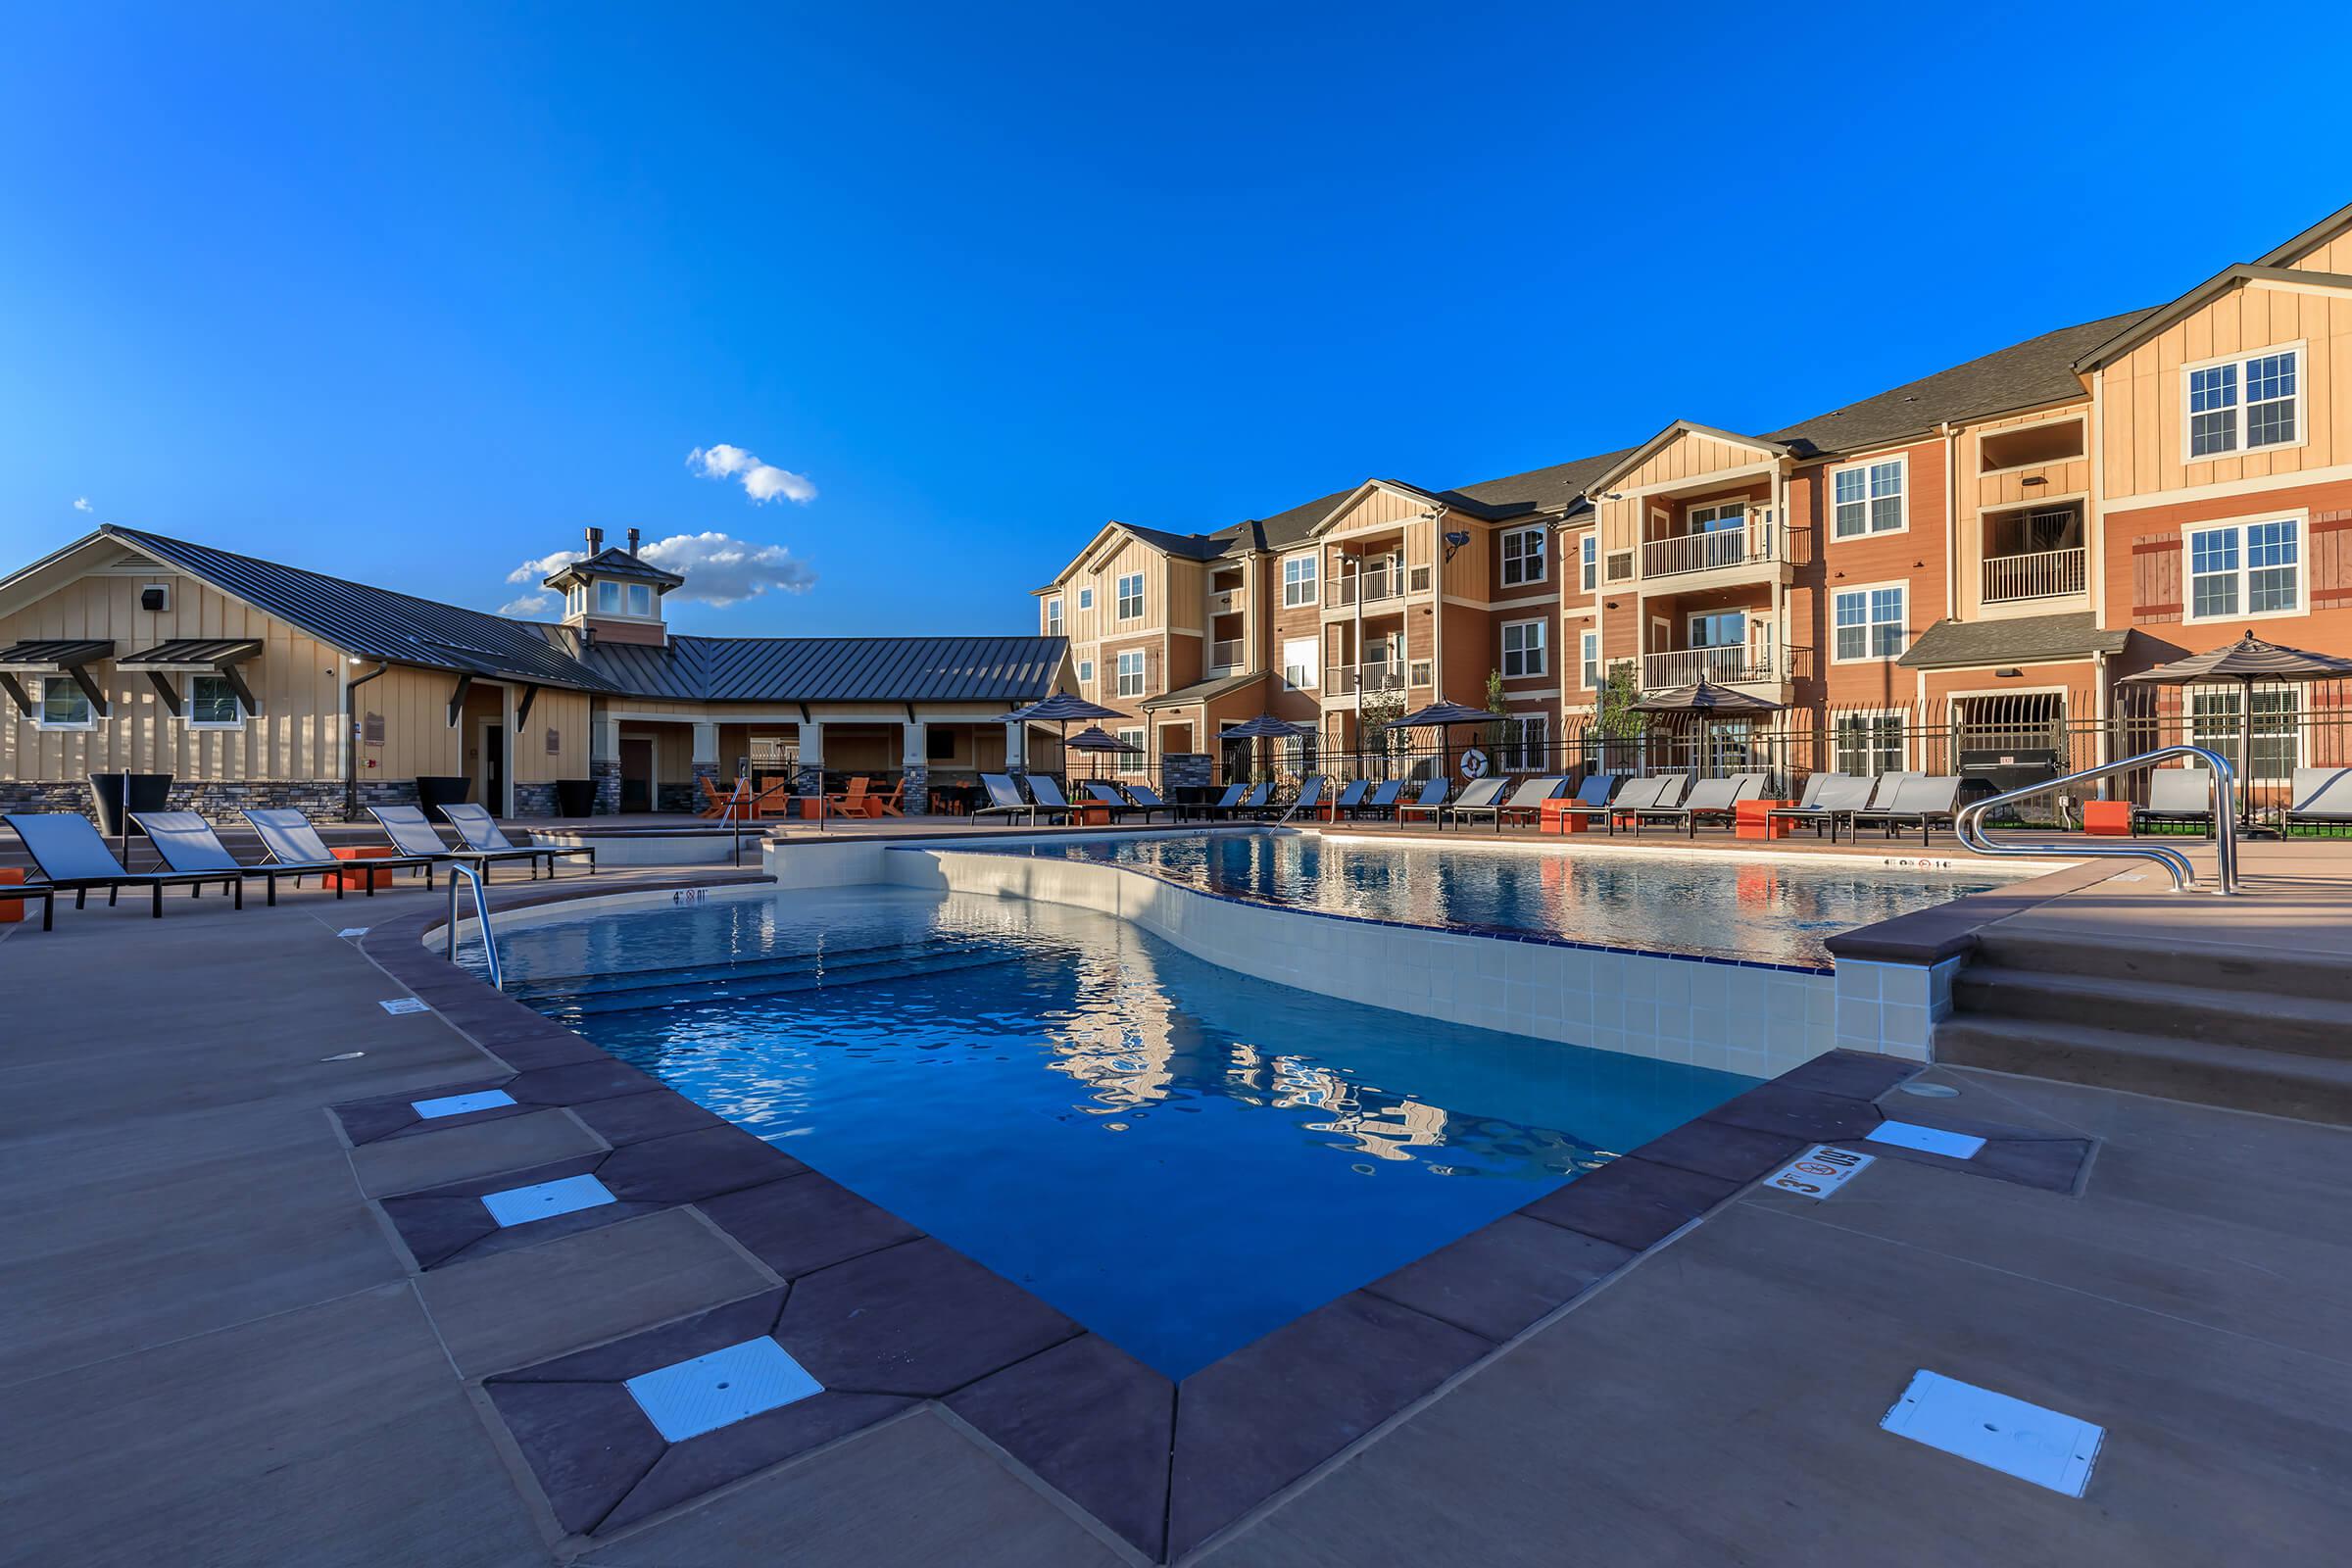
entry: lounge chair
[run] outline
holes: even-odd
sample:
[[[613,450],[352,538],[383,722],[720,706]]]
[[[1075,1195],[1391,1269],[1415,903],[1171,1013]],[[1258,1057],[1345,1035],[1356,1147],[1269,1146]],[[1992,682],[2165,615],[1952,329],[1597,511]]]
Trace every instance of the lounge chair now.
[[[1070,821],[1077,819],[1078,809],[1063,794],[1058,782],[1053,776],[1042,774],[1028,774],[1026,780],[1032,798],[1041,812],[1057,813]]]
[[[1072,812],[1065,803],[1057,808],[1023,796],[1010,776],[982,774],[980,778],[990,798],[990,805],[974,808],[973,817],[1002,814],[1007,816],[1020,815],[1034,826],[1040,816],[1067,818]]]
[[[1622,784],[1609,804],[1605,816],[1608,831],[1613,836],[1621,819],[1632,819],[1638,824],[1638,812],[1679,805],[1684,778],[1680,773],[1628,779]]]
[[[172,872],[194,874],[229,871],[246,878],[259,877],[265,879],[267,905],[274,906],[276,881],[281,875],[327,874],[354,866],[360,862],[333,860],[297,868],[271,863],[247,866],[237,860],[220,842],[212,826],[198,813],[191,811],[130,812],[132,818]],[[339,877],[335,883],[336,898],[342,898],[345,891]],[[368,878],[368,894],[373,896],[373,878]]]
[[[1486,815],[1494,810],[1511,781],[1504,774],[1477,779],[1466,785],[1452,803],[1441,808],[1436,815],[1438,824],[1442,829],[1448,819],[1458,821],[1468,815]]]
[[[1358,779],[1348,782],[1328,806],[1331,819],[1336,820],[1343,814],[1352,815],[1362,805],[1371,786],[1370,781]]]
[[[2283,824],[2289,828],[2299,823],[2322,824],[2352,824],[2352,768],[2296,768],[2292,776],[2289,802],[2283,816]]]
[[[1172,822],[1178,816],[1178,808],[1157,795],[1150,785],[1141,782],[1119,786],[1133,803],[1136,808],[1146,813],[1145,820],[1149,821],[1151,813],[1164,811],[1168,813]]]
[[[1311,775],[1304,779],[1297,796],[1288,803],[1269,802],[1255,808],[1253,813],[1261,819],[1287,820],[1294,815],[1303,813],[1311,817],[1320,803],[1326,781],[1322,775]]]
[[[1809,779],[1803,797],[1797,806],[1775,808],[1766,813],[1768,824],[1785,820],[1812,822],[1818,839],[1825,823],[1833,829],[1841,818],[1869,807],[1876,785],[1875,779],[1831,772],[1813,774]]]
[[[2132,834],[2136,835],[2143,823],[2192,823],[2211,833],[2213,825],[2213,780],[2210,768],[2192,767],[2162,767],[2151,772],[2148,805],[2132,808],[2130,825]]]
[[[1880,774],[1873,780],[1870,795],[1861,808],[1848,807],[1832,813],[1830,821],[1831,839],[1835,842],[1840,825],[1853,826],[1859,818],[1869,817],[1873,819],[1890,809],[1903,784],[1926,775],[1914,771],[1898,771]]]
[[[1746,772],[1696,782],[1681,805],[1653,807],[1635,814],[1636,835],[1644,821],[1661,820],[1680,823],[1692,839],[1701,820],[1736,821],[1739,801],[1760,797],[1765,775],[1759,772]]]
[[[1102,781],[1087,781],[1082,788],[1092,799],[1085,804],[1106,808],[1115,820],[1142,813],[1148,822],[1151,812],[1173,809],[1155,797],[1151,805],[1130,799],[1113,784]]]
[[[364,867],[370,873],[366,879],[370,896],[374,890],[374,871],[405,868],[421,869],[427,889],[433,886],[433,865],[441,857],[410,856],[382,857],[349,860],[335,858],[308,817],[299,809],[289,808],[245,809],[244,816],[261,841],[266,855],[282,869],[295,871],[295,885],[299,888],[303,875],[349,871]]]
[[[1198,803],[1179,808],[1179,817],[1197,814],[1205,818],[1228,816],[1238,808],[1248,787],[1240,782],[1227,785],[1221,797],[1212,802]]]
[[[1608,812],[1610,798],[1623,781],[1619,776],[1596,772],[1588,775],[1579,784],[1570,801],[1560,808],[1566,813],[1583,819]]]
[[[1855,837],[1865,820],[1879,826],[1890,838],[1899,827],[1914,825],[1921,827],[1923,845],[1931,843],[1932,827],[1939,821],[1948,826],[1953,822],[1961,781],[1958,777],[1918,775],[1903,780],[1890,806],[1881,809],[1854,813],[1847,819],[1852,823]]]
[[[447,846],[418,807],[390,806],[368,808],[401,856],[424,858],[450,863],[467,862],[477,865],[487,881],[491,865],[502,860],[527,859],[536,880],[538,862],[546,857],[546,852],[532,850],[511,851],[479,850],[464,847],[453,849]],[[455,823],[455,807],[443,807],[444,818]]]
[[[0,818],[16,833],[51,892],[74,891],[76,908],[85,907],[87,891],[100,887],[108,890],[110,907],[117,903],[121,888],[147,889],[152,893],[152,914],[159,919],[163,911],[163,891],[169,886],[188,886],[199,897],[203,886],[218,883],[232,894],[235,908],[242,908],[242,877],[234,872],[128,872],[89,820],[74,812],[10,813]]]
[[[506,837],[489,811],[481,806],[464,803],[442,807],[444,817],[457,829],[468,852],[496,857],[517,857],[529,855],[544,858],[549,877],[555,876],[557,858],[586,858],[590,874],[595,873],[596,850],[592,847],[565,848],[533,844],[517,845]]]
[[[1387,813],[1393,815],[1404,786],[1403,780],[1383,781],[1351,811],[1351,815],[1360,816]]]
[[[1540,820],[1543,804],[1557,795],[1566,784],[1566,776],[1538,776],[1524,779],[1506,800],[1499,800],[1488,807],[1465,806],[1457,807],[1456,817],[1467,814],[1483,814],[1492,816],[1497,833],[1513,816],[1535,821]]]
[[[1401,824],[1409,813],[1428,812],[1435,821],[1438,813],[1444,810],[1448,800],[1449,786],[1446,778],[1440,776],[1428,779],[1415,800],[1397,805],[1393,808],[1396,819]]]
[[[12,899],[24,904],[38,899],[42,906],[42,930],[53,930],[54,910],[54,891],[46,882],[0,884],[0,899]]]
[[[1264,810],[1270,803],[1274,786],[1272,780],[1263,780],[1250,787],[1246,795],[1232,805],[1221,808],[1221,813],[1229,818],[1245,815],[1254,815]]]

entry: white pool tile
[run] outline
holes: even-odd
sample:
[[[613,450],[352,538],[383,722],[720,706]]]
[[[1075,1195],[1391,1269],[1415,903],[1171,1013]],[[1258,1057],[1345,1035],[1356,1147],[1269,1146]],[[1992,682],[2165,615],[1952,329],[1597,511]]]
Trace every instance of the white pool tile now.
[[[682,1442],[823,1392],[822,1386],[775,1341],[762,1336],[628,1379],[624,1386],[660,1433],[670,1442]]]
[[[480,1200],[502,1229],[613,1203],[617,1200],[595,1175],[581,1175],[506,1190],[484,1196]]]
[[[411,1102],[412,1107],[421,1119],[436,1119],[517,1103],[513,1097],[503,1090],[492,1090]]]

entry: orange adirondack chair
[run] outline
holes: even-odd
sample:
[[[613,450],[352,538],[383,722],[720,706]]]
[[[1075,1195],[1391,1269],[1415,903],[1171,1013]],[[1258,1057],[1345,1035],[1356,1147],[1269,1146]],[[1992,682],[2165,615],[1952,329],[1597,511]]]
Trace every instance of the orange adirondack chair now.
[[[697,814],[702,817],[714,818],[723,815],[729,797],[719,792],[711,776],[704,775],[699,779],[705,802]]]
[[[865,804],[873,815],[903,816],[903,800],[905,785],[903,777],[887,790],[872,790],[865,796]]]
[[[836,814],[858,816],[871,814],[867,808],[868,779],[862,775],[852,778],[843,795],[826,797],[828,805]]]

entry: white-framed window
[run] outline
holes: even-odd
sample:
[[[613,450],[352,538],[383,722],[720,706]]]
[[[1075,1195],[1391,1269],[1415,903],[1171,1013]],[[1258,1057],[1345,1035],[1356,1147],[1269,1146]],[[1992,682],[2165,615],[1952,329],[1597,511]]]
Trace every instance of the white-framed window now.
[[[1546,576],[1545,556],[1546,527],[1537,526],[1511,530],[1503,533],[1500,540],[1500,562],[1501,581],[1504,587],[1544,582]]]
[[[1116,595],[1115,615],[1122,620],[1141,618],[1144,613],[1144,573],[1136,572],[1119,576],[1116,580]]]
[[[1503,622],[1500,628],[1500,670],[1505,679],[1545,674],[1545,621],[1539,619]]]
[[[1083,684],[1091,684],[1095,677],[1095,665],[1093,661],[1078,661],[1076,667],[1078,680]]]
[[[1548,717],[1543,714],[1531,714],[1515,718],[1502,727],[1501,743],[1494,764],[1497,771],[1523,773],[1539,772],[1548,765]]]
[[[653,590],[651,584],[641,583],[627,584],[627,609],[629,614],[650,617],[654,612]]]
[[[1320,644],[1316,637],[1284,640],[1282,651],[1284,687],[1289,690],[1309,690],[1316,686],[1316,666]]]
[[[187,679],[185,691],[186,722],[191,729],[232,729],[242,727],[246,716],[232,685],[225,676],[218,674],[192,674]]]
[[[2302,762],[2296,692],[2269,687],[2253,691],[2253,741],[2251,779],[2287,780]],[[2218,752],[2237,763],[2244,741],[2242,691],[2236,687],[2197,686],[2188,690],[2190,742]]]
[[[1906,590],[1903,584],[1884,584],[1837,591],[1833,601],[1834,662],[1843,662],[1887,660],[1898,657],[1906,647]]]
[[[1906,529],[1907,457],[1899,455],[1892,458],[1874,460],[1833,469],[1830,476],[1833,493],[1833,537],[1843,539]]]
[[[1115,695],[1122,697],[1140,697],[1146,694],[1146,654],[1141,649],[1119,652],[1115,657]]]
[[[584,585],[575,582],[566,589],[564,602],[566,615],[576,617],[585,613],[587,607],[587,593]]]
[[[1318,600],[1317,560],[1312,554],[1287,558],[1283,564],[1283,603],[1286,608],[1315,605]]]
[[[1583,592],[1590,594],[1597,591],[1597,531],[1587,531],[1580,535],[1578,545],[1580,571],[1580,585]]]
[[[51,675],[42,678],[35,723],[39,729],[91,729],[96,727],[97,716],[88,695],[72,675]]]
[[[1057,597],[1048,599],[1046,606],[1046,634],[1050,636],[1058,636],[1064,633],[1063,601]]]
[[[1587,630],[1580,633],[1580,675],[1582,686],[1588,691],[1598,691],[1602,683],[1600,667],[1600,633],[1596,630]]]
[[[596,584],[597,592],[597,606],[599,613],[615,614],[621,612],[620,584],[612,581],[601,581]]]
[[[1094,589],[1090,586],[1085,586],[1077,589],[1076,602],[1076,608],[1081,611],[1087,611],[1094,608]]]
[[[1146,730],[1140,727],[1120,728],[1116,733],[1118,739],[1136,748],[1135,752],[1119,754],[1116,772],[1139,775],[1147,770],[1148,757],[1146,753]]]
[[[1835,718],[1833,728],[1833,768],[1848,775],[1867,777],[1903,769],[1905,757],[1904,716],[1898,711],[1838,713]]]
[[[2300,560],[2300,516],[2196,526],[2185,529],[2184,547],[2189,583],[2184,617],[2188,622],[2298,613],[2302,606]]]
[[[2300,445],[2304,438],[2302,343],[2183,367],[2185,461],[2201,461],[2243,451]]]

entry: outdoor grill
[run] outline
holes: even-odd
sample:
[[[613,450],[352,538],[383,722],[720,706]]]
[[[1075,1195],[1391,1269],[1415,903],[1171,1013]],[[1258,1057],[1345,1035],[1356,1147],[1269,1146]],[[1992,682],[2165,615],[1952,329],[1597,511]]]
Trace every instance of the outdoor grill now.
[[[1964,803],[2053,780],[2061,775],[2061,754],[2057,749],[2044,747],[1968,748],[1959,751],[1956,771],[1963,781],[1960,795]],[[2020,804],[2031,804],[2037,814],[2056,812],[2058,803],[2054,800]]]

